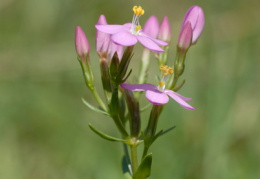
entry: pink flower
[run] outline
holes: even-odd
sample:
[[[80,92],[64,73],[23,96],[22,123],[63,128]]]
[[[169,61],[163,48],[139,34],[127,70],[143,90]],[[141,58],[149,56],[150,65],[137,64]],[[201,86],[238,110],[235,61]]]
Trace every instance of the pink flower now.
[[[155,105],[160,105],[168,103],[169,99],[168,95],[169,96],[177,102],[183,107],[190,110],[195,110],[195,108],[194,108],[187,103],[185,102],[191,100],[191,98],[187,98],[171,90],[165,89],[165,82],[167,78],[166,76],[171,74],[173,73],[173,69],[172,68],[165,65],[161,65],[159,69],[163,71],[162,77],[160,81],[158,86],[155,86],[151,84],[133,84],[135,85],[127,84],[121,84],[121,87],[128,90],[133,91],[146,91],[146,98],[147,98],[149,102],[153,103]]]
[[[192,44],[196,43],[196,42],[200,36],[203,30],[205,21],[203,10],[198,6],[192,6],[186,13],[186,14],[184,18],[181,30],[182,31],[185,26],[186,23],[189,22],[191,23],[192,33]]]
[[[95,25],[96,29],[102,32],[109,34],[111,34],[111,40],[115,43],[119,45],[126,46],[130,46],[135,45],[138,41],[144,46],[152,51],[158,52],[162,52],[165,51],[158,46],[164,46],[168,45],[168,43],[151,37],[145,33],[143,31],[139,23],[139,20],[140,16],[144,14],[144,10],[140,7],[134,6],[133,11],[134,11],[134,15],[132,23],[127,23],[123,25]]]
[[[89,52],[89,43],[87,38],[85,34],[81,28],[82,27],[78,26],[76,27],[75,38],[75,43],[76,51],[79,57],[83,60],[87,59]]]
[[[133,84],[135,85],[127,84],[121,84],[120,86],[125,89],[132,91],[146,91],[146,96],[147,100],[153,104],[158,105],[162,105],[168,103],[169,99],[168,95],[183,107],[190,110],[195,110],[195,108],[194,108],[187,103],[185,102],[191,100],[191,98],[187,98],[171,90],[165,89],[162,91],[159,90],[159,88],[161,88],[151,84]]]

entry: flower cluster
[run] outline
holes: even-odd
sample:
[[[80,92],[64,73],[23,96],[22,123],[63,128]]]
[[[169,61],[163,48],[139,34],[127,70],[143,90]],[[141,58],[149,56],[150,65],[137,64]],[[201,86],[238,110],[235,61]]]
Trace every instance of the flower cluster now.
[[[156,16],[151,16],[142,27],[138,19],[146,13],[141,6],[133,6],[133,21],[122,25],[108,25],[105,15],[101,15],[96,25],[96,51],[100,60],[101,78],[106,100],[104,101],[99,95],[95,87],[94,78],[89,58],[90,46],[88,40],[81,27],[77,26],[75,36],[75,45],[80,65],[81,65],[86,85],[92,93],[97,102],[100,107],[95,107],[84,100],[83,101],[89,108],[97,112],[110,116],[113,120],[123,139],[112,137],[98,130],[91,125],[89,125],[94,132],[105,139],[112,141],[117,141],[122,142],[129,146],[131,150],[131,162],[126,164],[129,168],[129,173],[135,178],[144,179],[150,175],[151,165],[151,155],[147,153],[151,145],[158,137],[174,128],[173,127],[165,131],[156,132],[159,117],[165,104],[169,102],[169,97],[176,101],[182,107],[189,110],[196,109],[186,102],[192,99],[185,97],[176,92],[183,87],[185,80],[179,83],[178,81],[184,71],[186,54],[191,46],[197,42],[204,28],[204,15],[202,9],[198,6],[193,6],[187,11],[182,24],[177,44],[177,51],[176,58],[172,66],[168,66],[168,56],[169,46],[171,39],[171,31],[169,19],[165,15],[160,24]],[[144,46],[143,53],[140,63],[140,71],[138,77],[138,84],[130,84],[130,77],[132,70],[128,70],[133,54],[133,50],[138,41]],[[141,132],[141,120],[139,101],[143,90],[147,99],[153,106],[151,110],[149,121],[146,128]],[[147,83],[147,78],[149,71],[150,57],[152,53],[155,53],[155,58],[157,59],[159,71],[157,72],[158,80],[152,84]],[[136,147],[141,143],[144,143],[144,148],[141,166],[140,168],[138,164]],[[129,132],[126,128],[126,122],[129,122]],[[129,156],[126,152],[125,157]]]

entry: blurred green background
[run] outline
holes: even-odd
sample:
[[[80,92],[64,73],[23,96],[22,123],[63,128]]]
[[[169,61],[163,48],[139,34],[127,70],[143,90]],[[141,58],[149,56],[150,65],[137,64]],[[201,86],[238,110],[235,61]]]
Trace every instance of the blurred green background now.
[[[121,24],[132,20],[132,5],[142,5],[146,13],[141,19],[142,25],[150,15],[155,15],[161,20],[163,16],[168,16],[172,27],[172,37],[170,57],[173,63],[176,43],[184,14],[188,8],[195,3],[204,9],[206,20],[204,32],[196,45],[191,48],[188,53],[185,73],[182,78],[186,78],[186,85],[179,91],[182,95],[194,98],[190,103],[198,110],[194,111],[185,110],[172,100],[165,108],[159,122],[159,129],[164,129],[176,125],[175,130],[156,141],[150,150],[153,154],[152,174],[151,179],[161,178],[166,179],[255,179],[260,178],[260,79],[260,58],[260,21],[260,0],[199,0],[195,1],[189,0],[184,1],[180,0],[94,0],[90,1],[70,0],[0,0],[0,179],[119,179],[123,178],[121,170],[122,144],[105,141],[96,135],[87,127],[89,123],[111,135],[120,137],[111,120],[100,114],[96,114],[85,107],[81,101],[81,97],[85,97],[92,104],[97,105],[91,94],[84,85],[80,66],[76,59],[74,44],[74,33],[76,25],[80,25],[87,35],[91,45],[91,62],[94,70],[97,88],[101,87],[99,71],[99,64],[95,49],[95,32],[94,25],[97,21],[100,14],[105,14],[109,23],[114,24]],[[136,52],[131,63],[133,70],[132,79],[136,78],[141,52],[140,48],[136,48]],[[149,111],[143,114],[142,122],[145,127]],[[157,72],[151,69],[150,73],[152,81]],[[152,58],[152,69],[155,69],[156,61]],[[142,106],[147,105],[145,98],[140,102]]]

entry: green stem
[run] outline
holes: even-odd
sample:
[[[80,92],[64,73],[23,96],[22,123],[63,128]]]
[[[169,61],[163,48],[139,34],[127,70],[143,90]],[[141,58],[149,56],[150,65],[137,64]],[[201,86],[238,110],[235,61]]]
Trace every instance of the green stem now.
[[[91,88],[93,89],[90,89],[96,100],[102,109],[106,111],[107,113],[107,107],[106,106],[100,97],[95,88]]]
[[[101,108],[107,112],[107,108],[106,106],[100,97],[96,90],[94,86],[94,80],[92,71],[89,65],[91,64],[86,64],[86,67],[84,67],[84,65],[82,61],[80,59],[79,62],[81,66],[85,82],[86,85],[90,90],[94,96],[96,100],[101,107]]]
[[[132,166],[133,174],[137,171],[138,167],[138,163],[137,150],[137,146],[135,142],[131,145],[130,146],[131,152]]]

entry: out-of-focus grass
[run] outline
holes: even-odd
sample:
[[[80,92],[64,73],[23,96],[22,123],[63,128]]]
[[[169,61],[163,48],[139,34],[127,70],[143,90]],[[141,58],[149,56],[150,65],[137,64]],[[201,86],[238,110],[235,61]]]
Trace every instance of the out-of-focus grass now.
[[[121,144],[104,141],[92,133],[88,127],[89,122],[98,128],[114,136],[119,136],[111,120],[84,107],[80,99],[84,97],[96,105],[91,94],[84,86],[79,65],[74,50],[74,30],[76,25],[82,26],[91,43],[91,62],[95,72],[97,86],[101,88],[98,61],[95,55],[94,44],[95,31],[94,26],[100,14],[105,14],[110,23],[123,23],[131,20],[131,6],[138,2],[123,0],[97,1],[41,0],[36,1],[30,0],[19,1],[13,0],[1,0],[0,5],[0,156],[0,178],[9,179],[54,179],[85,178],[89,179],[122,178],[120,162],[122,154],[122,148]],[[201,1],[195,3],[203,7],[206,18],[205,29],[197,45],[192,47],[189,52],[184,77],[188,81],[180,93],[193,98],[191,104],[196,107],[197,111],[186,111],[172,101],[166,107],[159,122],[159,128],[167,128],[176,124],[176,129],[158,140],[151,149],[154,155],[151,178],[199,179],[229,179],[260,178],[260,115],[259,72],[260,64],[259,60],[260,34],[259,12],[260,4],[259,0]],[[172,27],[171,55],[173,58],[180,26],[184,13],[195,2],[175,0],[153,1],[144,0],[140,3],[146,11],[146,15],[141,18],[142,24],[152,13],[160,18],[165,15],[169,16]],[[131,67],[138,66],[139,50],[135,55]],[[148,113],[144,113],[143,126],[147,120]],[[133,72],[139,72],[134,67]],[[146,105],[145,100],[140,103]],[[156,74],[151,71],[151,75]]]

